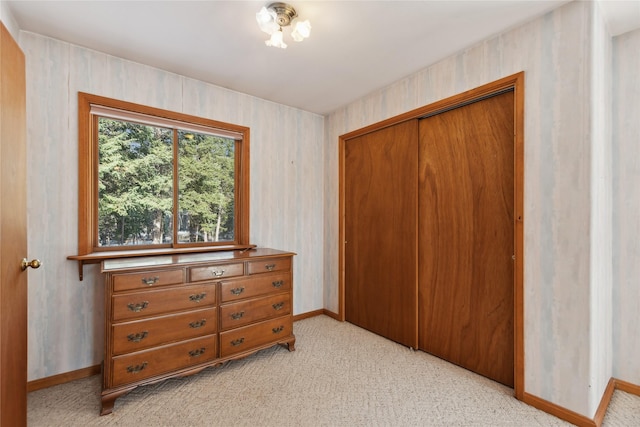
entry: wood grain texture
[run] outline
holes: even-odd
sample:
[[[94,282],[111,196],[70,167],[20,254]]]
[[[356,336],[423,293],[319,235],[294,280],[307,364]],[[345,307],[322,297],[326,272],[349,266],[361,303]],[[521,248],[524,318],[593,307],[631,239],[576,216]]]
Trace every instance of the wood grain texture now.
[[[606,413],[609,406],[615,390],[616,386],[616,381],[613,377],[608,382],[604,392],[600,400],[600,403],[593,418],[593,420],[596,426],[601,426],[603,422]]]
[[[512,257],[514,253],[514,120],[513,91],[424,119],[420,123],[419,266],[419,348],[509,386],[514,385],[514,269]]]
[[[188,367],[196,364],[209,362],[217,357],[217,338],[215,334],[176,343],[115,357],[111,360],[112,366],[112,374],[111,383],[114,388],[124,384],[128,384],[165,373]]]
[[[337,178],[325,182],[326,241],[325,306],[332,311],[338,311],[340,272],[335,253],[339,234],[338,192],[339,160],[336,155],[339,136],[521,71],[525,71],[526,99],[521,109],[526,112],[526,122],[521,123],[521,140],[525,142],[523,160],[526,181],[523,185],[524,200],[522,212],[525,221],[519,226],[526,237],[522,242],[523,252],[516,253],[523,261],[521,305],[526,316],[521,322],[524,342],[521,360],[527,359],[522,371],[527,392],[590,417],[597,404],[591,397],[590,349],[589,250],[590,191],[588,175],[591,159],[588,122],[592,99],[588,82],[592,75],[589,50],[592,46],[591,11],[595,4],[588,2],[570,2],[538,18],[481,42],[349,104],[326,117],[326,176]],[[624,356],[639,353],[640,334],[632,332],[640,317],[637,307],[638,248],[636,236],[639,193],[633,185],[637,173],[616,168],[614,155],[614,179],[621,179],[613,216],[621,219],[619,231],[624,238],[614,252],[614,270],[620,280],[620,293],[614,295],[614,307],[619,307],[622,316],[614,335],[614,356],[627,381],[640,383],[640,374],[634,359]],[[622,114],[613,126],[629,137],[640,124],[628,119],[638,117],[637,87],[637,57],[639,35],[637,31],[613,39],[626,42],[620,49],[620,74],[613,79],[625,95],[614,104]],[[637,138],[625,138],[622,167],[629,167],[639,158]]]
[[[21,258],[30,256],[27,252],[26,117],[25,56],[4,25],[0,22],[0,426],[26,426],[27,396],[27,271],[22,271],[20,265]]]
[[[615,381],[615,388],[622,391],[639,396],[640,396],[640,385],[634,384],[623,380],[617,379]]]
[[[417,344],[417,243],[416,239],[417,223],[417,158],[418,124],[416,119],[345,141],[345,315],[347,321],[398,342],[415,348]]]
[[[589,417],[566,408],[559,405],[536,396],[525,392],[522,399],[525,403],[559,418],[577,426],[584,427],[596,427],[595,421]]]
[[[185,255],[181,258],[171,257],[171,264],[162,268],[155,257],[144,258],[105,261],[102,265],[106,283],[104,360],[101,416],[112,412],[115,400],[124,392],[132,390],[138,386],[168,378],[194,374],[208,366],[220,365],[228,360],[249,355],[271,345],[284,344],[292,352],[295,346],[291,310],[293,297],[291,281],[294,263],[283,252],[262,247],[249,253],[234,251]],[[186,278],[184,283],[134,290],[116,291],[114,286],[122,276],[126,282],[133,276],[162,279],[163,273],[177,270],[179,266],[187,271],[179,277]],[[202,271],[209,267],[216,271],[234,271],[238,258],[243,259],[238,270],[245,279],[223,278],[194,282],[193,270]],[[217,302],[222,289],[229,284],[233,285],[231,292],[239,301],[220,306]],[[266,264],[282,271],[275,273],[250,273],[249,263]],[[227,263],[220,263],[218,258],[226,256]],[[221,322],[225,331],[218,336]],[[256,295],[265,295],[260,298],[249,298]],[[195,279],[202,279],[196,274]]]
[[[184,313],[176,313],[152,318],[119,323],[112,325],[112,347],[114,355],[129,353],[168,343],[194,338],[204,335],[214,334],[217,330],[218,313],[216,307],[210,307],[201,310],[191,311]]]

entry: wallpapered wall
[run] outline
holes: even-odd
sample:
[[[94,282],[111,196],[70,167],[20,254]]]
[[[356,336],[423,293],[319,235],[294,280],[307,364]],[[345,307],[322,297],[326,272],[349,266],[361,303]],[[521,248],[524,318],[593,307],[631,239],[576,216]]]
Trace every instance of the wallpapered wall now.
[[[640,80],[639,76],[640,64],[640,29],[615,37],[613,44],[613,178],[613,279],[614,286],[613,295],[614,329],[613,337],[614,359],[614,376],[635,384],[640,384],[640,364],[637,356],[640,352],[640,102]]]
[[[294,260],[294,315],[323,308],[322,257],[323,201],[324,169],[318,160],[323,158],[324,117],[239,93],[31,33],[21,31],[20,42],[26,56],[27,75],[28,159],[28,240],[30,257],[39,257],[43,262],[42,268],[29,272],[29,381],[101,363],[103,356],[103,282],[98,265],[85,266],[85,279],[79,282],[77,264],[65,258],[77,252],[77,92],[81,91],[250,127],[251,169],[251,240],[254,244],[296,252]]]
[[[612,287],[612,212],[611,127],[611,37],[607,29],[598,4],[594,4],[590,25],[590,35],[591,48],[589,66],[590,72],[589,89],[591,97],[590,106],[591,111],[589,125],[591,144],[591,195],[590,242],[591,254],[590,267],[591,271],[590,308],[590,384],[588,400],[590,408],[595,411],[601,400],[603,391],[612,375],[612,313],[611,309]]]
[[[525,300],[526,392],[592,417],[612,369],[607,357],[613,359],[613,376],[639,385],[640,365],[632,355],[640,353],[640,246],[636,237],[640,234],[640,149],[637,144],[640,122],[640,89],[637,77],[640,30],[609,41],[596,4],[575,1],[524,25],[484,41],[336,111],[326,118],[30,33],[19,32],[19,41],[27,57],[29,257],[40,257],[46,263],[37,271],[29,271],[29,380],[33,380],[98,364],[102,360],[103,304],[102,280],[96,266],[85,267],[85,281],[78,281],[77,266],[65,257],[76,252],[77,178],[77,90],[240,124],[251,128],[251,235],[254,243],[298,252],[295,262],[295,314],[323,308],[338,312],[338,202],[337,143],[339,135],[521,71],[526,72],[525,139]],[[607,61],[613,56],[613,94],[609,93]],[[610,122],[610,101],[613,97],[613,148],[608,149]],[[15,23],[3,10],[2,20]],[[613,213],[606,207],[613,196]],[[613,263],[605,255],[613,249]],[[604,283],[613,275],[612,287]]]
[[[14,18],[9,9],[8,5],[6,1],[0,0],[0,19],[9,32],[16,41],[19,39],[19,28]]]
[[[596,83],[594,79],[607,78],[606,63],[591,62],[593,54],[606,59],[610,43],[596,2],[572,2],[522,26],[484,41],[332,113],[326,120],[325,163],[327,176],[338,176],[338,139],[340,135],[518,72],[525,71],[525,244],[524,252],[525,322],[525,391],[589,417],[593,416],[610,375],[611,331],[610,308],[598,306],[597,294],[610,295],[611,257],[592,256],[592,251],[606,254],[611,238],[610,204],[592,213],[592,175],[598,174],[597,196],[606,202],[610,195],[611,171],[604,158],[592,165],[593,155],[610,143],[606,133],[610,122],[605,116],[591,129],[592,102],[606,100],[609,96],[606,82]],[[325,305],[332,311],[338,311],[338,181],[332,180],[326,183],[325,276]],[[606,245],[599,249],[592,247],[591,233],[597,233],[593,241]],[[595,227],[591,227],[592,215],[596,215]]]

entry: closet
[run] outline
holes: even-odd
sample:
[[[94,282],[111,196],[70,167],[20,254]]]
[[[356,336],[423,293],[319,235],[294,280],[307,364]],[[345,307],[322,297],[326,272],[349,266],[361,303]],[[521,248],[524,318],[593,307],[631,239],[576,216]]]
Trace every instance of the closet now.
[[[367,132],[343,139],[342,171],[343,245],[342,252],[344,307],[345,320],[407,346],[422,350],[509,386],[514,387],[514,351],[515,209],[515,101],[513,87],[499,91],[419,117],[382,124]]]
[[[417,325],[415,320],[417,315],[417,247],[416,243],[418,203],[417,193],[418,165],[417,149],[419,132],[417,119],[388,127],[345,142],[345,226],[347,231],[345,256],[346,310],[347,320],[388,338],[413,348],[417,348]]]

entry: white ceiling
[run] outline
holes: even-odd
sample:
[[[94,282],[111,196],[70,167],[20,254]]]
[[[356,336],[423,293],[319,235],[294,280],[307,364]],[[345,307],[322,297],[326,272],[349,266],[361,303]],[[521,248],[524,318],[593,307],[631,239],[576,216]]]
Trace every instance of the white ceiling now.
[[[301,19],[310,19],[312,27],[311,37],[300,43],[293,42],[285,29],[285,40],[290,46],[284,50],[265,46],[264,41],[268,36],[260,31],[255,20],[255,13],[270,1],[48,1],[8,1],[9,8],[21,29],[44,35],[283,104],[320,114],[324,114],[398,80],[492,35],[516,26],[569,1],[316,1],[290,0]],[[601,1],[613,34],[640,27],[640,1]]]

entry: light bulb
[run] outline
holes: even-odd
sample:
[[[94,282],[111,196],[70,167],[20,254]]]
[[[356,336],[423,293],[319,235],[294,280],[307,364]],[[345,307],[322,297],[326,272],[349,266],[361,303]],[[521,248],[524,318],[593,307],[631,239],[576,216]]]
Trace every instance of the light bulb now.
[[[276,47],[284,49],[288,46],[283,42],[283,35],[281,27],[280,29],[276,31],[272,34],[270,39],[265,41],[266,46]]]
[[[265,7],[261,7],[263,8],[256,14],[256,20],[261,30],[266,33],[271,35],[281,27],[275,22],[276,16],[276,12],[270,11]]]
[[[310,36],[311,24],[310,26],[310,21],[306,20],[301,22],[296,22],[294,30],[291,34],[292,38],[296,41],[299,42]]]

